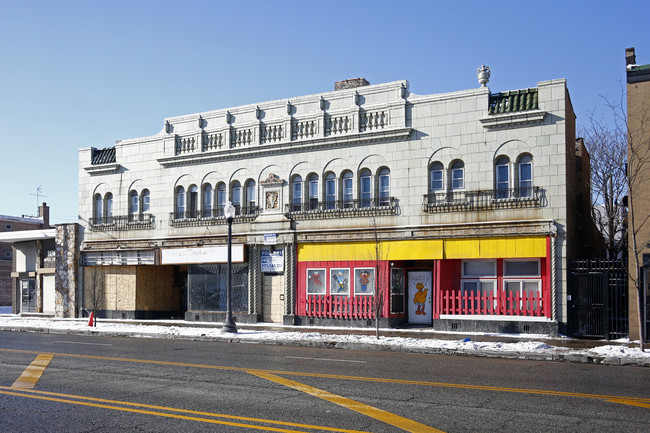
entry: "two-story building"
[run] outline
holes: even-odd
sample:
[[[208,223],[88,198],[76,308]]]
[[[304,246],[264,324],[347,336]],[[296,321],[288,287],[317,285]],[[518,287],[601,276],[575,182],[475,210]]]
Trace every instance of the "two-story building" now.
[[[233,226],[233,305],[236,321],[353,325],[369,325],[378,311],[382,326],[414,324],[445,330],[558,333],[567,323],[567,262],[579,255],[585,243],[576,230],[575,118],[565,80],[544,81],[531,88],[494,93],[487,87],[490,69],[482,66],[477,72],[480,88],[433,95],[411,94],[407,80],[369,86],[364,78],[337,82],[334,91],[164,119],[164,128],[154,136],[117,141],[113,147],[80,149],[79,188],[80,242],[84,281],[79,290],[86,294],[102,291],[100,315],[130,318],[183,317],[187,320],[223,320],[225,310],[227,226],[223,211],[228,200],[237,208]]]

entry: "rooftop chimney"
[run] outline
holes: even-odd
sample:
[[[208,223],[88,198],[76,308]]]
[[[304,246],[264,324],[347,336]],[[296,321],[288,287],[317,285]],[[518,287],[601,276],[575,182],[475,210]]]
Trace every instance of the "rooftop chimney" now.
[[[626,66],[636,64],[635,47],[630,47],[632,48],[626,48],[625,53]]]
[[[365,78],[355,78],[353,79],[349,79],[335,82],[335,90],[342,90],[354,88],[371,85]]]
[[[43,220],[43,228],[46,229],[50,228],[49,222],[50,216],[49,207],[44,201],[41,206],[38,207],[38,217],[42,218]]]

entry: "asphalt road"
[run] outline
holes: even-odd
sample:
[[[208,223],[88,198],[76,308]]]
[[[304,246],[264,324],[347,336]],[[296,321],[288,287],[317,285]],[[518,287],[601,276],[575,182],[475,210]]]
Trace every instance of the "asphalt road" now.
[[[0,337],[0,431],[15,432],[203,432],[207,431],[230,432],[269,431],[292,432],[353,431],[375,432],[426,431],[465,432],[528,432],[551,431],[582,432],[646,432],[650,418],[650,370],[643,368],[448,356],[244,344],[1,332]]]

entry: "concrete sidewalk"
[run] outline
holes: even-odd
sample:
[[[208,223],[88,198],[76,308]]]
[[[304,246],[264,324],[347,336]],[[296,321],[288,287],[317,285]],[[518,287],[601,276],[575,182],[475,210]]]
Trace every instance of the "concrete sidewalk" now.
[[[129,320],[99,319],[97,328],[88,326],[88,319],[58,319],[37,315],[28,316],[0,315],[0,331],[14,331],[58,334],[156,338],[301,346],[345,349],[390,351],[411,353],[457,355],[587,363],[614,365],[650,366],[650,352],[643,353],[638,350],[638,344],[620,340],[615,341],[576,339],[540,335],[518,334],[442,333],[426,328],[379,329],[380,339],[375,339],[375,328],[351,328],[300,326],[288,326],[270,323],[236,324],[239,332],[235,334],[222,333],[218,322],[187,322],[183,320]]]

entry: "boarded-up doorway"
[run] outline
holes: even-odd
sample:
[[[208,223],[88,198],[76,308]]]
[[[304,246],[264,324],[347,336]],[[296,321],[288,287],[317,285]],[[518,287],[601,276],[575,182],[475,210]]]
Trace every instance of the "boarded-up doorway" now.
[[[266,322],[279,323],[283,323],[285,305],[284,294],[284,275],[274,275],[264,274],[263,281],[263,320]]]

